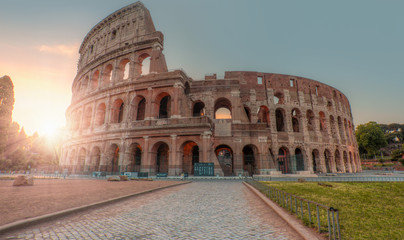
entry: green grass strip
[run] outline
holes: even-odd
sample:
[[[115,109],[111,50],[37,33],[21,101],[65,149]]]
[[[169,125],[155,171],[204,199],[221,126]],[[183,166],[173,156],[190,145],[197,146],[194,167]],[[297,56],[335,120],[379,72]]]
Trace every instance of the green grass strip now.
[[[371,239],[404,239],[404,182],[327,182],[326,185],[320,185],[316,182],[264,182],[267,184],[278,189],[324,205],[339,209],[339,214],[341,229],[341,234],[344,239],[362,239],[366,240]],[[305,224],[317,228],[316,210],[314,205],[310,205],[312,217],[311,224],[308,219],[308,206],[303,201],[303,206],[304,218],[302,219]],[[328,232],[327,225],[326,211],[320,209],[320,218],[322,227],[320,232]],[[297,200],[298,217],[301,218],[301,203]],[[292,200],[292,212],[296,211],[295,200]],[[288,204],[289,212],[291,207]]]

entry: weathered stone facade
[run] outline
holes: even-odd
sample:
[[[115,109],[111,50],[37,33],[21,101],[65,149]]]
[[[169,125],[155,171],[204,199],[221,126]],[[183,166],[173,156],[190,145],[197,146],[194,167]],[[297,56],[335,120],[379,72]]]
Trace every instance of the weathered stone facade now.
[[[71,136],[63,148],[61,165],[73,172],[103,171],[108,172],[147,172],[151,175],[161,172],[176,176],[184,172],[193,175],[193,164],[197,162],[214,162],[216,175],[229,175],[274,174],[277,170],[284,173],[315,172],[356,172],[361,171],[357,145],[353,131],[352,116],[348,99],[337,89],[313,80],[295,76],[255,72],[225,72],[224,79],[217,79],[216,75],[206,76],[204,80],[194,80],[180,70],[168,71],[163,52],[163,33],[156,31],[149,12],[142,3],[138,2],[114,12],[94,27],[86,36],[79,50],[80,56],[77,75],[72,86],[73,95],[71,104],[66,113]],[[148,73],[144,65],[150,65]]]

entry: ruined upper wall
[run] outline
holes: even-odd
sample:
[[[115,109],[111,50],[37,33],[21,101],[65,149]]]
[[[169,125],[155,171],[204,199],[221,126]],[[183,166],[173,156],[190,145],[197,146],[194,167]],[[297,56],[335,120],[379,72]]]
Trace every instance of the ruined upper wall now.
[[[225,79],[238,79],[240,83],[240,89],[241,95],[249,95],[252,88],[257,93],[257,100],[261,99],[262,100],[267,97],[266,90],[271,89],[275,95],[278,93],[282,94],[287,90],[290,95],[290,102],[300,102],[301,99],[308,100],[314,96],[321,101],[326,98],[326,102],[322,104],[328,104],[328,101],[341,104],[348,112],[351,116],[351,111],[349,102],[346,96],[342,92],[335,88],[315,80],[297,76],[281,74],[246,71],[227,71],[225,74]],[[302,94],[303,98],[299,98],[299,92]]]
[[[164,37],[162,33],[157,31],[156,30],[149,11],[141,2],[137,2],[118,10],[108,16],[91,29],[84,39],[79,51],[80,55],[78,66],[78,72],[87,65],[103,56],[108,54],[112,57],[117,57],[111,55],[115,52],[124,48],[140,50],[140,49],[150,47],[158,47],[162,50]],[[105,60],[106,62],[109,58],[107,56]]]

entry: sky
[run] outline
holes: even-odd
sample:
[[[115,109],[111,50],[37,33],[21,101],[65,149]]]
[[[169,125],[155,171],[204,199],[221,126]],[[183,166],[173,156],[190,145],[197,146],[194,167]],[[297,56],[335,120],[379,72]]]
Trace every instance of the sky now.
[[[313,0],[219,0],[144,0],[144,4],[149,10],[157,30],[165,35],[164,52],[169,69],[183,69],[192,79],[203,79],[206,74],[216,73],[223,77],[225,71],[254,71],[295,75],[316,80],[334,87],[343,92],[350,101],[355,125],[375,121],[379,123],[404,123],[404,25],[404,1],[345,0],[335,1]],[[78,49],[83,39],[93,26],[113,12],[136,1],[122,0],[67,0],[63,1],[45,0],[0,0],[0,76],[9,75],[14,83],[15,99],[13,118],[30,135],[37,131],[41,135],[65,125],[65,112],[71,101],[71,86],[77,70]]]

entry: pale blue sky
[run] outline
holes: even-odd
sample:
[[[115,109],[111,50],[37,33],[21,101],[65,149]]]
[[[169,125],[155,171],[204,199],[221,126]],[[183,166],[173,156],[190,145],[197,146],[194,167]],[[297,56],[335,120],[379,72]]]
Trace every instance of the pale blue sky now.
[[[224,71],[243,70],[290,74],[314,79],[337,88],[349,98],[356,125],[370,121],[376,121],[380,123],[404,122],[404,56],[404,1],[383,1],[361,0],[350,1],[298,0],[293,1],[223,0],[145,0],[144,4],[150,11],[157,29],[165,35],[165,55],[169,69],[183,68],[191,78],[200,79],[207,73],[216,73],[220,76],[224,76]],[[0,4],[0,75],[9,74],[16,85],[16,104],[13,118],[28,129],[33,129],[32,122],[25,119],[27,111],[36,112],[39,106],[52,108],[55,118],[64,118],[64,111],[70,103],[70,87],[76,71],[77,48],[89,30],[106,16],[122,7],[135,2],[127,0],[73,0],[65,1],[43,0],[2,0]],[[34,88],[28,83],[30,78],[38,84],[48,86],[54,93],[34,95]],[[19,101],[22,95],[30,97],[31,101]],[[29,73],[23,75],[18,72],[29,69]],[[59,53],[52,51],[58,45]]]

